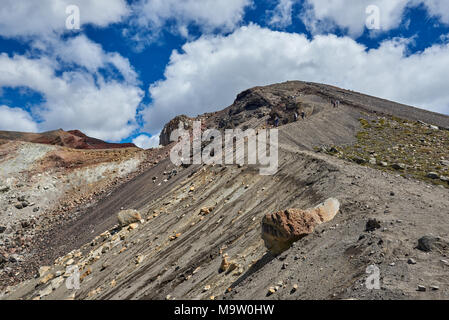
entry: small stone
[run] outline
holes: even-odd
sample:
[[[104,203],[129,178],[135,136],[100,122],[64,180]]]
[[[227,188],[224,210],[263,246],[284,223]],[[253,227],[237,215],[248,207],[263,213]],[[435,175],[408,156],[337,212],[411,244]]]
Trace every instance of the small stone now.
[[[270,287],[268,290],[267,296],[269,296],[275,293],[276,291],[276,290],[274,287]]]
[[[138,228],[138,223],[132,223],[128,226],[128,230],[133,230]]]
[[[291,293],[293,293],[297,291],[298,289],[298,284],[294,284],[292,288]]]
[[[49,273],[47,274],[39,280],[39,284],[46,284],[46,283],[54,278],[54,274],[53,273]]]
[[[417,263],[413,258],[409,258],[408,260],[408,264],[416,265],[415,264]]]
[[[73,259],[69,259],[66,263],[67,266],[71,265],[75,262],[74,261]]]
[[[423,236],[418,240],[418,244],[417,248],[422,251],[427,252],[428,252],[432,251],[433,247],[439,242],[439,238],[432,236]]]
[[[439,177],[438,173],[433,172],[429,172],[427,175],[428,178],[433,179],[439,179]]]
[[[374,219],[369,219],[366,224],[365,231],[371,232],[377,229],[381,228],[381,226],[378,220]]]
[[[431,290],[435,291],[439,290],[439,287],[435,285],[434,285],[430,287],[431,289]]]
[[[135,210],[123,210],[118,213],[117,218],[121,227],[124,227],[134,223],[136,223],[143,219],[142,218],[139,212]]]
[[[406,165],[402,163],[396,163],[391,166],[391,167],[396,170],[404,170],[406,167]]]
[[[209,291],[211,288],[211,286],[210,285],[206,285],[203,289],[203,292]]]
[[[135,260],[135,262],[137,265],[143,262],[144,260],[144,256],[142,255],[138,255]]]
[[[418,289],[417,290],[421,292],[425,292],[426,291],[426,287],[422,285],[418,285]]]
[[[43,266],[39,268],[39,277],[42,277],[46,275],[51,269],[51,267],[49,266]]]

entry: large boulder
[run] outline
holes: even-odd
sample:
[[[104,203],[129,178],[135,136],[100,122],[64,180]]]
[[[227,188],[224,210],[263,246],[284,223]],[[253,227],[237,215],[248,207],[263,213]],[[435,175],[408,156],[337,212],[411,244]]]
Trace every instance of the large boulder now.
[[[313,232],[316,226],[329,221],[333,219],[338,212],[340,207],[340,203],[337,199],[331,198],[317,206],[306,210],[296,209],[290,209],[268,214],[262,219],[262,237],[268,250],[273,254],[277,255],[288,249],[293,243],[309,234]]]
[[[118,213],[118,220],[121,227],[124,227],[129,225],[133,223],[139,222],[142,218],[140,214],[137,210],[123,210]]]

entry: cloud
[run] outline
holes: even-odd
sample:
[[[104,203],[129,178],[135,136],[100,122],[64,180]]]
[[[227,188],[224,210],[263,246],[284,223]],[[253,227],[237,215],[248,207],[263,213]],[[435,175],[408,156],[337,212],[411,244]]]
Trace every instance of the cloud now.
[[[83,70],[67,71],[57,74],[58,67],[54,60],[46,57],[36,58],[30,58],[21,55],[9,56],[3,52],[0,56],[0,87],[26,87],[41,93],[45,100],[44,104],[32,107],[32,114],[41,121],[38,128],[42,130],[51,130],[56,128],[71,129],[79,129],[91,136],[110,141],[118,141],[128,136],[138,128],[135,118],[137,109],[143,97],[143,92],[139,87],[130,83],[117,81],[113,79],[107,80],[99,74],[94,75]]]
[[[380,28],[384,31],[398,27],[402,20],[403,13],[410,0],[363,0],[353,1],[349,4],[344,0],[305,0],[304,9],[300,16],[303,22],[312,34],[316,34],[335,30],[337,26],[347,31],[350,36],[357,37],[361,35],[365,30],[365,26],[368,16],[366,12],[366,8],[371,5],[377,6],[380,10]]]
[[[449,1],[445,0],[415,0],[416,2],[420,2],[422,1],[427,8],[429,12],[432,16],[438,17],[443,23],[448,24],[449,24]]]
[[[252,0],[185,0],[181,1],[177,0],[141,0],[133,6],[134,16],[132,23],[135,27],[137,34],[134,36],[135,40],[142,41],[149,37],[151,41],[158,37],[162,30],[172,32],[187,38],[189,37],[189,27],[192,26],[198,27],[202,33],[209,33],[215,31],[229,32],[235,29],[243,19],[245,8],[252,4]]]
[[[65,31],[67,17],[66,10],[67,6],[72,5],[77,5],[80,10],[80,20],[82,25],[91,24],[99,27],[103,27],[120,21],[129,14],[129,9],[125,0],[48,0],[30,1],[2,0],[0,10],[0,35],[6,37],[18,37],[45,36]]]
[[[288,80],[300,80],[326,83],[346,88],[443,113],[449,114],[449,93],[447,79],[449,72],[449,44],[434,45],[423,52],[406,55],[407,40],[392,40],[381,43],[379,48],[370,50],[348,37],[338,37],[334,35],[320,35],[309,41],[306,35],[273,31],[253,25],[240,28],[230,35],[204,36],[195,41],[187,43],[182,47],[183,52],[174,51],[164,74],[164,79],[153,84],[149,89],[153,102],[143,113],[143,118],[146,122],[145,129],[151,132],[157,132],[173,117],[180,114],[195,115],[221,109],[231,104],[238,93],[248,88],[258,85],[265,85]]]
[[[150,137],[146,135],[142,134],[143,135],[140,135],[131,141],[138,147],[144,149],[157,148],[159,145],[159,134],[155,135],[154,135]]]
[[[271,17],[269,23],[270,25],[275,26],[280,28],[284,28],[292,24],[292,12],[293,8],[294,0],[280,0],[278,4],[275,9],[271,12]]]
[[[311,33],[316,34],[334,31],[336,27],[346,30],[347,34],[353,37],[359,37],[365,30],[365,26],[368,16],[365,9],[372,4],[379,8],[380,18],[380,27],[381,31],[386,31],[397,28],[402,22],[404,13],[407,8],[423,5],[428,11],[429,15],[438,18],[444,23],[449,23],[449,2],[446,0],[364,0],[351,1],[349,5],[347,0],[305,0],[304,4],[304,8],[300,15],[300,17]]]
[[[138,76],[128,59],[115,52],[110,53],[104,51],[101,45],[90,40],[84,35],[80,35],[66,40],[54,39],[37,40],[32,43],[33,47],[42,51],[41,54],[56,61],[58,60],[69,65],[70,67],[77,66],[85,68],[89,73],[96,73],[101,69],[107,69],[112,67],[123,77],[126,82],[136,84]]]
[[[7,106],[3,105],[0,108],[0,130],[10,131],[33,132],[37,132],[37,124],[33,120],[30,114],[24,110],[19,108],[11,108]]]

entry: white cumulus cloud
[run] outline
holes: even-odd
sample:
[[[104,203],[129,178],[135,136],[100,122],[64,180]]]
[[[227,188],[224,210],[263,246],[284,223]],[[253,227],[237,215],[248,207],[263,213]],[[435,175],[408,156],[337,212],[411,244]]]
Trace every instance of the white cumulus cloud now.
[[[10,131],[33,132],[37,132],[37,124],[33,120],[30,114],[24,110],[19,108],[11,108],[7,106],[3,105],[0,108],[0,130]]]
[[[150,137],[148,136],[143,134],[138,136],[134,139],[131,141],[138,147],[144,149],[157,148],[159,145],[159,134]]]
[[[153,103],[142,113],[146,123],[145,129],[151,132],[158,132],[168,120],[179,114],[186,114],[191,116],[224,108],[232,103],[238,93],[250,87],[292,80],[300,80],[326,83],[346,88],[443,113],[449,114],[449,85],[446,78],[449,73],[449,44],[434,45],[423,52],[405,55],[407,40],[384,41],[378,49],[369,49],[348,37],[338,37],[334,35],[317,36],[310,41],[305,35],[273,31],[253,24],[239,29],[227,36],[205,36],[195,41],[187,43],[182,47],[183,52],[174,51],[164,74],[165,78],[149,87]]]
[[[367,19],[369,15],[366,11],[367,7],[373,5],[379,7],[380,21],[380,31],[387,31],[398,27],[403,21],[403,16],[406,9],[422,5],[428,10],[429,15],[438,18],[444,23],[449,23],[449,1],[445,0],[359,0],[355,1],[339,0],[304,0],[304,9],[299,16],[310,31],[315,34],[325,32],[332,32],[337,26],[347,31],[350,36],[357,37],[364,32]],[[286,0],[280,0],[281,2]]]
[[[133,22],[137,27],[138,32],[135,38],[141,40],[149,37],[152,40],[157,37],[162,30],[178,34],[188,39],[189,33],[188,27],[193,26],[198,27],[204,33],[208,33],[216,30],[227,32],[234,30],[243,19],[245,8],[252,4],[252,0],[185,0],[181,1],[177,0],[139,0],[133,7],[134,17]]]
[[[271,17],[269,23],[270,25],[282,28],[286,27],[292,24],[292,15],[294,0],[280,0],[278,4],[275,9],[271,12]]]
[[[81,25],[90,24],[100,27],[104,27],[112,23],[120,21],[129,14],[129,8],[125,0],[45,0],[33,1],[1,0],[0,11],[0,35],[7,37],[16,37],[45,36],[66,31],[66,21],[69,16],[66,12],[66,8],[70,5],[75,5],[79,7],[80,11],[80,19]]]
[[[65,71],[59,76],[56,72],[56,66],[54,61],[45,57],[37,58],[30,58],[20,55],[10,56],[4,53],[0,55],[0,87],[10,87],[15,88],[26,87],[42,94],[45,101],[43,105],[33,106],[33,113],[43,121],[38,125],[40,130],[52,130],[56,128],[71,129],[78,129],[93,137],[113,141],[118,141],[130,135],[138,126],[135,119],[137,109],[143,97],[143,91],[136,85],[115,80],[105,80],[98,73],[95,78],[91,73],[83,71]]]

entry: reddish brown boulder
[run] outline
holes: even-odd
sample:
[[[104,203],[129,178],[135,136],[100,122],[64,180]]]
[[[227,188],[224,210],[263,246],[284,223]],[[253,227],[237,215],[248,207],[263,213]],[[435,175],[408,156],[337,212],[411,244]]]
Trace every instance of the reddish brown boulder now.
[[[339,211],[340,204],[338,200],[332,198],[315,207],[306,210],[296,209],[289,209],[269,214],[264,217],[262,221],[262,237],[268,250],[275,255],[279,254],[286,250],[296,241],[313,232],[316,226],[325,222],[332,220]]]

